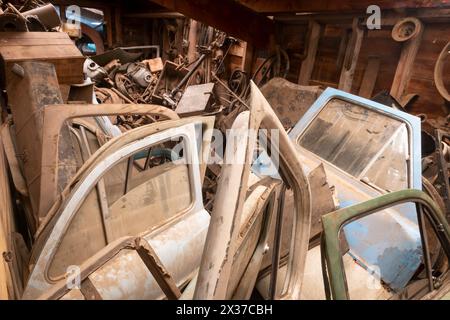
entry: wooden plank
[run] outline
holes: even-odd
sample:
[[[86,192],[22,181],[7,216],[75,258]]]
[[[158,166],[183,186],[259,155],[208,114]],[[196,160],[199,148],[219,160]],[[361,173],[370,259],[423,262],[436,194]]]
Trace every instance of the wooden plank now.
[[[22,61],[30,60],[39,61],[43,61],[54,64],[57,74],[58,82],[61,86],[61,84],[77,84],[83,82],[83,65],[84,59],[76,59],[71,58],[67,59],[25,59]],[[10,70],[13,64],[14,63],[8,63],[6,66],[6,70]]]
[[[113,34],[112,25],[113,27],[112,18],[112,12],[111,14],[112,9],[110,8],[106,8],[104,11],[104,19],[106,27],[107,46],[110,48],[113,47]]]
[[[406,41],[403,45],[401,54],[400,59],[397,66],[396,71],[390,93],[397,101],[401,101],[402,96],[404,95],[409,82],[411,78],[412,70],[415,59],[422,41],[423,32],[424,28],[422,23],[419,20],[418,28],[419,28],[418,32],[416,36]]]
[[[301,65],[299,77],[298,84],[303,85],[308,85],[311,77],[314,66],[319,41],[322,28],[320,24],[314,21],[311,21],[309,27],[308,47],[306,56]]]
[[[355,69],[357,64],[363,38],[364,32],[363,30],[359,28],[358,23],[359,23],[358,18],[354,18],[352,26],[352,35],[346,51],[338,86],[339,89],[349,92],[351,91]]]
[[[446,1],[412,0],[398,0],[394,1],[390,0],[342,0],[338,1],[334,0],[318,0],[310,1],[288,0],[279,0],[275,1],[271,0],[238,0],[239,3],[257,12],[269,14],[287,12],[341,12],[365,12],[368,6],[373,5],[377,5],[384,10],[391,9],[422,8],[441,8],[450,7],[450,2]]]
[[[70,39],[67,34],[68,33],[60,32],[0,32],[0,42],[4,39],[67,39],[71,40]]]
[[[419,94],[419,98],[411,105],[411,112],[427,114],[429,118],[443,117],[447,115],[444,106],[444,101],[437,91],[433,81],[433,74],[434,66],[441,50],[450,39],[448,31],[450,27],[450,21],[443,23],[424,23],[425,26],[421,45],[417,53],[412,70],[411,78],[407,87],[407,92]],[[376,94],[384,89],[390,91],[402,49],[402,43],[393,41],[391,35],[391,28],[384,28],[380,30],[368,30],[364,37],[355,71],[353,83],[352,92],[357,94],[364,75],[365,68],[369,57],[376,55],[381,61],[377,80],[372,94]],[[336,67],[336,59],[342,34],[342,27],[327,27],[320,39],[313,73],[309,84],[317,84],[327,86],[337,87],[341,69]],[[282,35],[282,41],[292,53],[303,53],[304,37],[298,35],[306,33],[305,18],[300,25],[296,22],[291,24],[284,24],[279,28]],[[294,76],[287,79],[297,83],[300,64],[300,59],[291,56],[291,69]],[[398,12],[396,16],[392,11],[392,16],[397,21],[406,15],[402,12]],[[332,17],[340,13],[326,15]],[[381,20],[384,24],[384,11]],[[417,11],[417,16],[423,12]],[[450,71],[450,64],[446,70]]]
[[[76,47],[63,45],[56,45],[54,46],[14,46],[0,47],[0,53],[5,61],[6,62],[29,60],[64,59],[71,58],[82,58],[82,56]]]
[[[13,38],[9,39],[0,38],[0,46],[4,47],[9,46],[35,46],[42,45],[43,41],[46,41],[46,45],[70,45],[74,46],[72,41],[60,38],[53,39],[51,38],[47,39],[41,38],[43,39],[26,39],[26,42],[24,42],[24,39],[17,38]]]
[[[359,91],[359,96],[367,98],[371,98],[375,84],[377,79],[381,61],[379,57],[369,57],[364,73],[363,77]]]
[[[114,9],[115,17],[114,16],[115,28],[115,36],[116,44],[118,45],[122,45],[123,41],[122,19],[122,10],[120,6],[120,5]]]

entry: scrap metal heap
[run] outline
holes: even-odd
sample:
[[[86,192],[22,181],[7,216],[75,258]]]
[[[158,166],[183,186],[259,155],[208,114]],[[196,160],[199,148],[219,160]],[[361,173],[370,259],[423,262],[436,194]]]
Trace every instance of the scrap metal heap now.
[[[450,195],[449,191],[450,135],[447,118],[438,123],[423,121],[405,112],[389,94],[370,100],[335,89],[292,84],[285,79],[290,65],[287,53],[279,47],[251,76],[240,69],[225,71],[227,54],[237,40],[209,27],[209,40],[198,46],[198,58],[192,61],[179,54],[173,61],[144,56],[132,48],[119,48],[94,56],[84,57],[60,26],[59,18],[53,5],[28,0],[26,9],[7,4],[0,14],[2,110],[0,145],[0,226],[0,299],[249,299],[256,296],[271,299],[382,299],[441,298],[450,291],[449,265],[450,247]],[[436,69],[436,83],[445,98],[440,57]],[[208,161],[221,151],[226,150],[217,162]],[[222,140],[213,133],[214,127],[224,135]],[[249,133],[263,131],[263,140]],[[18,47],[25,45],[30,49],[19,52]],[[377,284],[367,291],[369,281]]]

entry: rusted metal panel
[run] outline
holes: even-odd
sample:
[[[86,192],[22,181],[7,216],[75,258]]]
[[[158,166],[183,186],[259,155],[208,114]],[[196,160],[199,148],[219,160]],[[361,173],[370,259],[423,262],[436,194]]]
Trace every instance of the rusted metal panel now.
[[[345,280],[345,276],[342,262],[339,238],[338,234],[345,223],[367,216],[374,212],[388,208],[392,208],[396,205],[407,202],[413,202],[418,203],[427,207],[426,216],[433,225],[438,237],[442,244],[446,255],[450,258],[450,227],[440,209],[431,198],[428,197],[424,192],[417,190],[403,190],[384,195],[362,203],[327,214],[322,219],[324,231],[324,242],[322,248],[325,254],[328,277],[325,281],[330,283],[331,294],[333,299],[348,299],[348,289]]]
[[[334,211],[338,206],[335,202],[334,185],[332,188],[328,183],[326,174],[323,163],[309,173],[308,178],[310,184],[312,199],[312,209],[311,226],[310,237],[311,239],[319,235],[322,231],[321,224],[321,216],[327,213]]]
[[[208,84],[203,84],[188,86],[182,96],[175,110],[179,115],[187,116],[200,114],[206,110],[210,106],[214,92],[214,83],[206,83]]]
[[[337,194],[341,207],[346,207],[376,197],[386,192],[407,188],[421,189],[420,138],[420,120],[410,115],[363,98],[333,89],[327,89],[313,105],[290,133],[291,138],[297,142],[298,155],[303,161],[305,168],[308,172],[322,162],[330,183],[336,187]],[[366,122],[374,125],[385,119],[384,123],[388,125],[389,118],[395,119],[407,127],[402,132],[408,136],[396,144],[396,150],[408,150],[408,155],[403,157],[402,163],[410,167],[403,173],[409,175],[407,186],[391,189],[386,187],[380,188],[364,178],[370,170],[364,170],[364,174],[356,176],[344,168],[352,160],[339,162],[346,165],[341,168],[335,160],[339,158],[336,151],[331,153],[332,148],[323,148],[323,141],[313,141],[306,137],[305,131],[321,123],[318,111],[327,109],[338,95],[344,103],[351,103],[360,107],[362,116],[364,108],[368,112],[377,111],[376,117],[381,117],[378,122]],[[385,217],[375,216],[369,217],[357,224],[350,224],[345,227],[345,235],[353,255],[363,264],[377,264],[377,252],[372,245],[358,241],[358,235],[367,228],[381,231],[374,234],[373,243],[377,237],[381,237],[386,228],[395,228],[389,234],[389,240],[387,236],[382,246],[388,246],[393,243],[404,249],[408,249],[412,246],[417,249],[421,246],[418,232],[415,208],[407,205],[403,205],[397,208],[389,210]],[[397,258],[385,259],[379,263],[382,270],[382,279],[394,288],[402,288],[414,274],[420,262],[416,259],[411,259],[406,255],[398,253]],[[384,180],[394,172],[375,160],[383,158],[383,150],[386,150],[390,140],[382,140],[382,144],[375,148],[378,150],[370,163],[377,175],[382,175]],[[335,131],[332,138],[343,143],[341,147],[349,146],[350,137],[344,132],[355,133],[356,129],[354,125],[349,130]],[[337,123],[346,118],[348,123],[357,118],[350,116],[358,113],[344,113]],[[315,149],[311,152],[301,146],[305,146],[304,139],[308,139]],[[389,128],[385,126],[384,130],[368,130],[374,135],[385,134]],[[357,150],[363,149],[351,148],[343,152],[340,148],[339,155],[348,155]],[[320,150],[329,153],[330,157],[319,156]],[[323,129],[320,136],[325,138],[328,129]],[[415,224],[415,232],[409,232]],[[375,147],[373,139],[370,146]],[[367,142],[360,141],[362,146]],[[391,177],[392,181],[400,181]],[[357,138],[366,133],[362,132]],[[336,117],[341,113],[335,113]]]
[[[307,86],[297,85],[282,78],[274,78],[261,87],[261,91],[271,106],[283,125],[285,129],[291,128],[299,121],[309,108],[320,95],[324,91],[318,86]]]
[[[43,119],[43,139],[46,141],[52,141],[52,143],[47,143],[43,145],[41,170],[40,191],[40,196],[38,214],[40,218],[44,218],[60,191],[56,183],[56,177],[58,177],[61,165],[55,156],[59,151],[60,131],[66,121],[73,118],[80,117],[128,114],[147,114],[158,115],[166,118],[177,119],[176,113],[164,107],[152,105],[115,105],[111,104],[105,105],[101,108],[96,105],[72,105],[52,105],[44,109]]]
[[[25,179],[23,176],[16,154],[16,150],[15,150],[11,135],[11,123],[8,122],[1,125],[1,133],[0,131],[1,136],[6,157],[7,157],[9,168],[15,187],[18,192],[24,196],[28,196],[28,191]]]
[[[279,146],[271,145],[272,148],[276,148],[280,155],[280,165],[285,182],[294,190],[295,204],[294,235],[288,264],[289,276],[286,280],[286,290],[281,298],[288,299],[298,299],[301,289],[303,271],[309,239],[309,230],[311,214],[309,185],[300,163],[295,155],[294,148],[277,117],[264,97],[255,84],[251,81],[250,112],[246,111],[239,114],[233,125],[232,130],[234,130],[233,139],[228,141],[228,146],[233,152],[225,154],[225,163],[220,179],[218,193],[211,218],[211,224],[209,229],[204,252],[194,295],[194,299],[224,299],[228,288],[232,265],[232,258],[237,249],[235,243],[239,233],[242,211],[248,186],[249,173],[252,162],[254,148],[257,140],[249,135],[248,129],[257,130],[262,126],[266,129],[278,129],[280,133]],[[229,215],[230,207],[233,208],[233,215]],[[230,141],[234,142],[230,147]]]
[[[36,248],[33,256],[36,261],[25,292],[25,297],[30,298],[41,296],[56,298],[64,294],[65,283],[63,279],[55,286],[48,282],[47,278],[49,263],[68,225],[88,190],[93,188],[100,175],[114,163],[118,162],[124,156],[124,152],[129,153],[155,143],[182,134],[186,137],[189,147],[185,152],[191,169],[190,174],[194,196],[192,205],[181,214],[162,226],[157,226],[143,234],[143,238],[154,250],[161,263],[173,277],[177,287],[191,279],[200,261],[201,251],[196,249],[203,247],[209,222],[209,215],[203,208],[201,190],[201,168],[197,159],[205,155],[205,150],[198,150],[195,129],[203,121],[212,125],[211,118],[192,118],[187,120],[168,121],[132,130],[109,142],[85,163],[84,167],[79,170],[80,177],[74,177],[74,183],[78,182],[74,188],[67,187],[66,191],[73,190],[62,204],[59,213],[48,218],[56,220],[53,229],[48,229],[50,234],[40,234],[38,241],[46,242]],[[163,297],[161,289],[138,253],[112,254],[105,258],[101,252],[81,266],[82,279],[88,276],[99,295],[104,299],[149,298],[154,299]],[[204,141],[208,154],[210,137],[204,131]],[[136,248],[135,244],[126,244],[120,248]],[[113,250],[115,244],[111,243]]]
[[[7,82],[8,102],[12,112],[20,164],[22,168],[29,192],[32,208],[36,212],[39,206],[40,191],[40,176],[43,145],[43,136],[44,118],[43,113],[45,108],[50,105],[60,104],[63,102],[54,67],[50,63],[44,62],[27,61],[20,63],[15,63],[11,71],[6,74]],[[62,125],[60,133],[61,143],[55,158],[58,158],[61,165],[61,169],[55,181],[56,185],[61,189],[77,170],[68,125]]]

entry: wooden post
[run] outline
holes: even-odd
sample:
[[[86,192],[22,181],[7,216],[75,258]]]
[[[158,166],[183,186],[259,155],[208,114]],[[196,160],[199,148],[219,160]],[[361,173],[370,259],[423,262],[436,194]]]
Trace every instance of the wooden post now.
[[[401,53],[392,85],[390,93],[397,101],[401,101],[406,92],[407,87],[412,73],[412,69],[418,50],[420,46],[423,34],[423,25],[420,20],[413,18],[405,18],[397,23],[394,27],[392,33],[394,40],[403,42],[401,34],[397,34],[397,30],[400,32],[401,25],[406,23],[413,22],[415,25],[415,30],[407,39],[403,44]]]
[[[247,42],[245,42],[243,43],[244,51],[244,55],[242,58],[242,62],[241,69],[245,72],[250,75],[252,70],[251,71],[252,67],[254,52],[253,45]]]
[[[111,48],[113,47],[113,40],[112,23],[112,19],[111,8],[105,8],[104,11],[104,17],[106,26],[107,42],[108,47]]]
[[[308,31],[309,35],[306,43],[307,49],[306,56],[301,65],[298,82],[298,84],[303,85],[308,85],[310,80],[314,65],[318,46],[322,28],[320,24],[315,21],[311,20],[309,23]]]
[[[350,41],[347,46],[346,52],[342,69],[340,77],[338,89],[350,92],[351,90],[354,74],[356,67],[364,34],[364,30],[359,28],[359,19],[355,17],[352,24],[352,33]]]
[[[189,32],[188,39],[189,43],[188,50],[188,57],[189,63],[190,63],[194,62],[197,58],[197,52],[196,48],[197,40],[198,26],[198,22],[195,20],[191,19],[190,22]]]
[[[122,45],[123,41],[122,19],[122,11],[119,3],[115,8],[114,6],[114,13],[115,33],[115,41],[118,46]]]
[[[369,57],[364,73],[363,77],[359,91],[359,96],[366,98],[371,98],[377,79],[380,66],[380,57]]]

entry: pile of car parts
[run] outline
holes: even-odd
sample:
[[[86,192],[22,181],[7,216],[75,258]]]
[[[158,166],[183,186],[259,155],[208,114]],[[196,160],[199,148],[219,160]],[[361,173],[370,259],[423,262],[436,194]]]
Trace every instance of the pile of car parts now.
[[[224,78],[223,63],[233,39],[208,27],[194,60],[182,56],[165,62],[159,57],[147,58],[120,48],[87,58],[73,52],[76,47],[64,32],[49,32],[60,23],[54,17],[51,5],[20,12],[11,5],[0,17],[3,28],[15,27],[2,35],[2,119],[0,139],[0,233],[0,299],[249,299],[255,296],[270,299],[428,299],[449,296],[450,219],[449,186],[450,135],[444,128],[433,132],[421,118],[406,113],[403,104],[386,94],[382,103],[334,89],[292,84],[284,79],[291,65],[286,52],[279,47],[250,78],[241,70],[234,70],[228,79]],[[354,66],[348,51],[342,82],[347,87]],[[58,53],[46,55],[31,43],[59,45]],[[15,55],[18,44],[30,43],[30,54]],[[357,48],[362,35],[355,19],[353,41]],[[221,161],[211,161],[223,149]],[[405,101],[400,85],[396,92]],[[443,75],[438,61],[438,77]],[[406,35],[397,41],[410,41]]]

